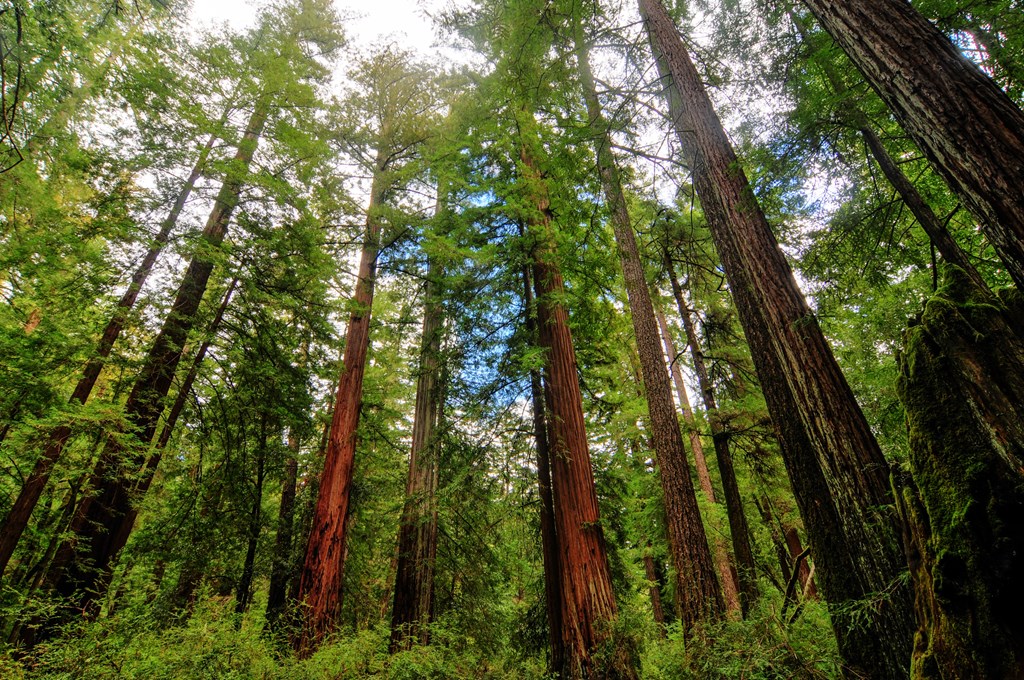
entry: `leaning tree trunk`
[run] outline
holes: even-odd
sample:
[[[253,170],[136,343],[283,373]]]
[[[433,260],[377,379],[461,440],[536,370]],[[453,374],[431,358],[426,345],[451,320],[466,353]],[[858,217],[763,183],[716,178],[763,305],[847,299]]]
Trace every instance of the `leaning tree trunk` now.
[[[713,387],[690,311],[670,258],[666,252],[665,264],[690,351],[690,355],[709,422],[716,459],[722,483],[734,552],[736,557],[738,575],[744,615],[757,596],[756,567],[750,540],[750,532],[736,475],[729,441],[730,434],[723,425]]]
[[[323,468],[320,477],[318,496],[307,545],[299,584],[298,601],[301,607],[301,625],[292,642],[300,656],[309,656],[333,629],[340,612],[342,592],[346,529],[363,384],[366,364],[377,261],[380,249],[382,222],[379,212],[384,200],[384,153],[378,153],[370,195],[365,234],[347,331],[342,370],[338,384]]]
[[[538,474],[538,487],[540,502],[540,522],[546,605],[550,653],[549,668],[552,674],[559,672],[564,662],[564,650],[562,638],[562,613],[558,543],[556,532],[551,477],[550,449],[548,441],[547,407],[540,370],[533,368],[530,372],[531,399]],[[537,312],[533,297],[529,267],[523,267],[525,325],[532,345],[540,345],[536,319]]]
[[[87,544],[87,553],[66,566],[56,577],[55,591],[69,598],[78,590],[83,590],[82,604],[90,602],[100,587],[114,557],[126,542],[131,529],[128,519],[134,501],[135,474],[145,465],[147,448],[154,434],[188,335],[194,324],[215,263],[205,249],[218,247],[223,241],[268,114],[266,104],[258,103],[248,122],[246,130],[235,155],[236,166],[221,187],[202,234],[202,250],[193,257],[184,275],[175,299],[137,377],[124,408],[125,418],[130,424],[138,443],[128,449],[112,440],[107,444],[94,469],[90,484],[95,494],[82,502],[73,524],[77,544]]]
[[[660,342],[657,322],[626,202],[617,165],[611,150],[612,142],[609,125],[603,116],[580,27],[576,24],[576,56],[596,152],[598,172],[609,210],[623,272],[640,362],[651,431],[650,438],[657,461],[663,495],[670,552],[676,575],[676,597],[684,630],[688,632],[696,623],[718,619],[724,611],[724,604],[689,470],[684,442],[673,402],[670,383]]]
[[[847,55],[954,191],[982,221],[984,231],[1018,287],[1024,287],[1024,154],[1024,114],[991,79],[966,59],[949,39],[905,0],[803,0],[806,5]]]
[[[160,253],[167,242],[187,201],[206,164],[210,152],[217,138],[216,134],[211,134],[156,236],[133,275],[104,330],[93,357],[87,363],[70,399],[72,405],[85,403],[92,392],[102,369]],[[2,575],[26,526],[55,465],[72,433],[70,425],[60,425],[49,433],[41,456],[26,479],[0,530],[0,575]]]
[[[437,427],[441,406],[440,350],[443,327],[443,312],[438,295],[437,281],[441,275],[437,265],[430,261],[425,289],[424,314],[411,450],[405,500],[398,537],[398,554],[391,627],[390,652],[412,649],[414,644],[428,644],[430,619],[433,611],[434,567],[437,549],[438,521],[436,502],[439,451]],[[438,213],[445,209],[438,205]]]
[[[914,480],[902,487],[902,508],[907,523],[918,621],[912,664],[913,678],[946,679],[969,677],[981,680],[1024,677],[1024,582],[1024,395],[1024,343],[1006,321],[1007,310],[956,268],[947,266],[944,286],[927,302],[920,321],[906,330],[897,387],[906,411],[910,437],[910,467]]]
[[[966,253],[955,241],[946,226],[938,217],[914,185],[901,169],[885,148],[879,136],[862,111],[854,109],[847,113],[859,132],[868,150],[889,182],[925,232],[932,244],[944,260],[963,269],[983,288],[987,285],[969,260]],[[836,95],[847,95],[847,88],[828,62],[822,64],[823,74]],[[795,12],[790,12],[790,18],[796,28],[801,40],[808,45],[812,45],[811,36],[804,19]]]
[[[240,579],[237,586],[235,612],[238,616],[235,622],[236,631],[241,627],[241,617],[248,608],[252,595],[252,584],[255,573],[255,563],[259,540],[261,532],[263,491],[265,477],[267,448],[267,414],[263,413],[261,420],[261,441],[257,455],[253,502],[250,514],[247,541],[247,547]]]
[[[627,650],[615,650],[607,661],[594,658],[599,647],[612,643],[610,630],[617,612],[586,435],[576,360],[564,297],[564,284],[557,261],[553,217],[545,185],[535,157],[524,144],[521,148],[521,168],[529,190],[533,209],[528,212],[528,234],[533,242],[533,280],[537,301],[539,345],[546,350],[545,374],[548,420],[556,533],[559,545],[560,584],[562,591],[562,639],[565,656],[562,675],[567,678],[599,677],[632,679],[636,677],[634,663]]]
[[[696,70],[669,15],[658,0],[639,0],[658,63],[667,75],[670,113],[682,146],[693,172],[694,182],[734,298],[781,445],[784,461],[810,538],[823,594],[832,607],[832,621],[841,654],[853,672],[875,678],[905,678],[911,649],[912,615],[909,590],[902,582],[905,560],[892,504],[887,463],[806,302],[752,192]]]
[[[712,505],[717,505],[717,500],[700,437],[700,431],[691,408],[681,370],[677,361],[677,353],[664,315],[659,307],[656,313],[666,354],[670,362],[670,371],[684,420],[688,430],[698,481],[706,501]],[[746,613],[747,606],[741,603],[739,592],[738,580],[734,574],[724,537],[717,533],[712,538],[715,564],[718,571],[727,609],[731,613]]]

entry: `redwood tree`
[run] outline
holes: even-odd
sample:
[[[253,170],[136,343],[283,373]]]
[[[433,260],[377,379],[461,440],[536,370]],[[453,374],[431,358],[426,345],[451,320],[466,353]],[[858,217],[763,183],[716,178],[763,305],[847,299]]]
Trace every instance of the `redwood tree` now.
[[[439,266],[431,261],[427,275],[420,357],[417,381],[412,438],[405,502],[399,530],[397,570],[394,591],[390,648],[393,652],[429,642],[429,625],[433,610],[434,566],[437,549],[438,518],[435,498],[438,484],[439,420],[443,408],[440,354],[443,328],[443,312],[438,295],[438,277],[442,275]],[[439,205],[438,213],[443,216],[446,210]]]
[[[909,592],[903,580],[905,564],[892,505],[887,463],[800,290],[751,189],[673,21],[659,0],[638,0],[658,63],[665,77],[670,111],[736,305],[780,441],[786,467],[808,532],[823,594],[832,607],[832,620],[842,656],[853,670],[877,678],[906,678],[910,654],[912,619]]]
[[[72,405],[83,404],[87,401],[137,299],[159,255],[175,227],[179,217],[205,167],[208,157],[217,138],[217,134],[211,134],[200,152],[197,160],[145,255],[135,271],[102,334],[94,355],[87,363],[70,399]],[[60,425],[48,434],[42,454],[27,477],[0,530],[0,575],[2,575],[10,559],[53,470],[72,434],[70,425]]]
[[[612,147],[610,126],[604,117],[592,73],[581,27],[577,22],[575,39],[578,67],[595,147],[598,172],[609,210],[623,272],[640,362],[650,425],[650,438],[656,457],[663,494],[670,551],[676,574],[676,592],[680,618],[686,631],[699,621],[714,620],[724,612],[724,604],[691,479],[684,443],[673,401],[656,318]]]
[[[966,205],[982,220],[982,228],[1018,287],[1024,287],[1024,193],[1019,188],[1024,185],[1024,112],[988,77],[962,55],[957,47],[938,29],[904,0],[865,0],[854,3],[837,0],[803,0],[806,5],[892,111],[898,121]]]

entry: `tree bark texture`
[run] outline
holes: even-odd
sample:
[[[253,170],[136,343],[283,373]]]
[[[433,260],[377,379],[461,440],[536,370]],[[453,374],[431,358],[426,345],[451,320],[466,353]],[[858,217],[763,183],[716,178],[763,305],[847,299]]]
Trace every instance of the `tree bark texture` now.
[[[211,134],[169,212],[161,224],[160,229],[133,275],[104,330],[93,357],[88,361],[70,399],[72,405],[84,404],[88,399],[104,365],[160,253],[167,242],[206,164],[210,152],[216,140],[216,134]],[[4,572],[55,465],[72,434],[72,427],[61,424],[49,433],[41,456],[26,479],[0,530],[0,576]]]
[[[556,533],[551,475],[550,449],[548,439],[547,409],[541,373],[538,369],[531,369],[530,375],[532,410],[538,474],[538,487],[540,502],[540,522],[546,605],[550,654],[549,666],[552,673],[556,673],[564,666],[564,652],[562,637],[562,613],[558,541]],[[537,345],[539,340],[536,318],[537,311],[533,295],[529,267],[523,267],[525,323],[531,343]]]
[[[1024,562],[1024,344],[1006,322],[1006,309],[957,269],[947,266],[944,286],[927,302],[919,323],[906,330],[897,388],[906,410],[910,436],[910,466],[914,482],[902,485],[901,501],[908,534],[918,625],[913,654],[912,677],[934,679],[969,678],[987,679],[1024,677],[1024,584],[1020,579]]]
[[[991,79],[966,59],[948,38],[904,0],[863,0],[855,3],[841,0],[803,0],[806,5],[892,111],[899,122],[955,192],[982,221],[984,231],[1018,287],[1024,287],[1024,194],[1019,187],[1024,186],[1024,114]]]
[[[732,458],[729,440],[730,434],[722,422],[713,387],[690,310],[671,261],[666,254],[665,265],[683,326],[702,399],[708,417],[717,464],[722,482],[733,547],[736,559],[742,610],[745,616],[757,596],[756,569],[747,520]]]
[[[368,347],[372,305],[382,226],[379,210],[384,198],[384,158],[379,153],[372,184],[364,238],[348,327],[342,369],[339,379],[319,489],[300,579],[298,600],[300,607],[301,627],[292,641],[300,656],[309,656],[334,629],[341,607],[347,518]]]
[[[980,286],[985,287],[985,282],[970,262],[966,254],[959,246],[911,181],[906,176],[888,152],[874,128],[870,126],[866,116],[859,109],[848,113],[862,138],[869,153],[875,160],[884,175],[923,229],[934,247],[946,261],[959,267],[969,274]],[[845,95],[848,89],[827,62],[821,66],[825,77],[837,95]],[[791,12],[790,17],[802,41],[809,46],[813,44],[805,20],[795,12]]]
[[[633,679],[637,676],[632,659],[624,658],[625,651],[613,650],[607,666],[599,668],[595,654],[602,645],[614,645],[610,629],[617,612],[586,435],[576,360],[564,297],[564,284],[557,261],[553,220],[546,188],[536,159],[525,145],[521,148],[521,169],[535,209],[530,213],[527,232],[534,244],[533,270],[538,312],[539,343],[546,351],[545,376],[548,413],[548,443],[550,448],[556,532],[559,544],[560,585],[562,590],[562,638],[565,655],[562,674],[567,678],[600,677]]]
[[[413,430],[405,502],[398,537],[398,555],[392,614],[390,652],[412,649],[413,644],[429,644],[429,624],[433,613],[434,567],[437,549],[438,523],[436,500],[439,461],[438,420],[441,409],[441,369],[440,356],[443,327],[443,311],[438,295],[437,280],[443,275],[435,263],[430,261],[426,285],[419,371],[417,381]],[[445,210],[439,205],[438,212]]]
[[[609,126],[603,114],[588,60],[588,53],[577,25],[576,44],[578,67],[589,118],[588,123],[593,134],[598,172],[609,210],[621,262],[641,367],[645,397],[650,421],[651,441],[657,460],[665,507],[670,552],[676,575],[676,591],[680,619],[687,632],[695,623],[717,619],[724,611],[724,604],[692,482],[683,439],[674,405],[654,310],[626,202],[617,165],[611,150],[612,143]]]
[[[821,590],[830,604],[839,649],[850,670],[874,678],[906,678],[911,647],[912,616],[909,592],[902,578],[905,563],[888,478],[888,466],[818,326],[761,211],[676,28],[658,0],[639,0],[657,60],[668,77],[668,99],[674,125],[693,174],[694,184],[725,271],[779,438],[786,467],[814,552]]]
[[[681,370],[676,360],[678,356],[665,317],[659,308],[656,313],[666,355],[669,361],[670,371],[688,432],[699,484],[706,500],[710,505],[718,504],[700,437],[700,430],[696,423],[686,390]],[[722,587],[726,607],[729,612],[742,612],[737,579],[734,575],[729,554],[722,535],[715,535],[711,538],[713,549],[713,557]]]

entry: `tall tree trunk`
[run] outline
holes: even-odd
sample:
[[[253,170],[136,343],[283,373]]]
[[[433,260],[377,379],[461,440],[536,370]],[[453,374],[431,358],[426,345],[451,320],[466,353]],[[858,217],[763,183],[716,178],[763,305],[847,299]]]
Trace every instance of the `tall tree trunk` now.
[[[729,440],[730,435],[722,423],[713,388],[692,317],[671,261],[666,253],[665,264],[687,340],[703,403],[708,417],[717,464],[722,482],[734,552],[736,557],[739,585],[745,614],[757,596],[756,569],[747,520],[732,458]]]
[[[90,395],[105,363],[162,249],[167,242],[187,201],[206,164],[210,152],[217,138],[216,133],[210,135],[193,168],[153,241],[133,275],[104,330],[93,357],[88,362],[70,398],[71,405],[84,404]],[[60,425],[49,433],[41,456],[26,479],[0,530],[0,575],[2,575],[26,526],[52,471],[72,433],[70,425]]]
[[[69,565],[56,576],[55,589],[60,594],[70,598],[78,589],[83,591],[82,604],[89,603],[114,557],[126,542],[132,528],[127,519],[134,519],[131,508],[134,501],[135,475],[146,463],[146,451],[153,437],[188,335],[192,328],[215,263],[204,250],[218,247],[223,242],[268,114],[266,103],[257,103],[235,155],[235,166],[221,187],[202,234],[202,250],[193,256],[180,284],[173,304],[134,384],[124,408],[125,416],[138,442],[128,449],[112,440],[107,444],[93,472],[90,485],[95,494],[83,501],[73,523],[76,543],[87,543],[87,553]]]
[[[267,448],[267,414],[263,413],[261,419],[260,447],[257,455],[253,502],[250,514],[250,521],[248,529],[247,548],[242,571],[237,588],[235,612],[238,616],[235,622],[236,631],[241,625],[241,615],[245,613],[251,600],[252,592],[252,583],[255,572],[255,560],[261,531],[263,490],[265,475]]]
[[[589,118],[589,126],[594,135],[598,171],[609,210],[621,262],[641,367],[651,429],[651,440],[657,460],[665,507],[669,546],[676,573],[676,593],[680,608],[679,615],[685,631],[698,622],[717,619],[724,612],[724,604],[691,479],[684,443],[672,398],[671,388],[659,337],[658,327],[617,166],[611,148],[612,143],[609,126],[603,115],[590,67],[581,26],[576,22],[576,56]]]
[[[555,521],[551,474],[550,449],[548,439],[547,409],[541,374],[538,369],[530,369],[530,380],[533,422],[538,474],[538,487],[540,502],[540,522],[546,605],[550,653],[549,668],[552,673],[558,673],[563,666],[565,654],[562,637],[562,613],[559,557]],[[525,325],[532,344],[539,345],[539,339],[536,319],[537,311],[532,290],[532,285],[529,267],[524,267],[523,275],[524,291]]]
[[[657,625],[660,637],[666,637],[666,622],[660,594],[660,586],[653,556],[651,553],[651,542],[647,541],[647,549],[643,557],[645,569],[645,575],[646,579],[649,583],[649,593],[651,601],[654,620]]]
[[[784,461],[810,538],[824,596],[833,607],[832,618],[840,652],[852,671],[874,678],[906,678],[911,645],[912,616],[909,593],[901,578],[905,566],[888,477],[888,465],[799,288],[757,202],[671,18],[658,0],[639,0],[658,63],[670,79],[667,91],[673,122],[693,172],[694,184],[725,271],[780,440]]]
[[[278,631],[281,617],[285,610],[287,601],[288,584],[292,577],[294,569],[292,552],[295,506],[298,472],[299,437],[294,428],[289,430],[288,441],[288,452],[284,467],[284,478],[282,485],[275,540],[274,556],[270,579],[265,617],[267,629],[274,634]]]
[[[855,110],[850,115],[869,152],[901,199],[917,220],[935,248],[946,261],[963,269],[984,289],[987,285],[942,222],[886,150],[876,131],[868,123],[867,117],[861,111]],[[836,95],[844,95],[847,89],[830,64],[822,63],[822,71]],[[808,45],[813,45],[810,33],[803,18],[791,11],[790,17],[800,36],[801,41]]]
[[[683,379],[682,372],[676,360],[677,355],[664,314],[658,309],[656,314],[662,337],[666,354],[669,359],[670,371],[688,432],[699,484],[707,502],[714,505],[717,501],[700,437],[700,431],[696,423],[690,404]],[[723,537],[717,534],[711,537],[715,563],[724,594],[726,606],[729,612],[745,614],[747,607],[741,603],[739,592],[738,580],[734,575],[729,555]]]
[[[433,609],[434,573],[438,533],[436,499],[439,447],[437,430],[441,396],[440,355],[443,326],[443,312],[438,295],[438,280],[443,274],[437,264],[431,260],[426,282],[423,326],[406,497],[398,536],[398,554],[391,627],[390,652],[409,650],[417,643],[426,645],[429,641],[429,625]],[[444,199],[439,189],[437,213],[447,210],[440,204]]]
[[[968,677],[981,680],[1024,677],[1024,621],[1019,614],[1024,604],[1024,447],[1024,343],[1006,323],[1004,308],[957,269],[947,266],[944,285],[927,303],[919,322],[906,330],[897,389],[906,411],[910,438],[909,466],[915,480],[903,483],[901,508],[906,522],[918,620],[912,667],[912,678],[945,679]]]
[[[560,585],[562,590],[562,637],[565,654],[562,674],[568,678],[591,677],[636,678],[634,663],[626,650],[619,650],[604,668],[599,666],[593,654],[599,646],[610,641],[610,628],[617,612],[586,435],[576,360],[564,297],[564,286],[554,246],[554,227],[549,198],[536,158],[524,144],[521,148],[521,168],[524,178],[530,185],[532,206],[528,220],[528,233],[535,244],[533,255],[533,278],[538,310],[539,343],[546,351],[545,373],[549,436],[556,532],[559,544]]]
[[[991,79],[966,59],[948,38],[904,0],[864,0],[854,3],[843,0],[803,0],[807,6],[893,112],[894,116],[966,205],[982,220],[982,228],[1018,287],[1024,288],[1024,193],[1019,188],[1024,185],[1024,114]]]
[[[385,158],[379,152],[371,188],[365,234],[347,331],[342,371],[339,379],[319,490],[300,580],[298,599],[303,609],[301,627],[292,641],[300,656],[308,656],[333,629],[340,612],[342,591],[347,518],[366,362],[377,260],[380,248],[382,223],[379,213],[385,194],[384,168]]]

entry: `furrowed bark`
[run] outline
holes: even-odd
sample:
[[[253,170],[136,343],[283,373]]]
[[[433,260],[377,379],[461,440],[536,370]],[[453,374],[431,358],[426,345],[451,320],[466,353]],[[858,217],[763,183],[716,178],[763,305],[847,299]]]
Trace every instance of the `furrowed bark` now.
[[[935,248],[946,261],[963,269],[984,289],[987,285],[942,222],[889,154],[875,130],[871,127],[862,112],[854,110],[851,115],[868,150],[889,182],[918,222]],[[843,95],[847,89],[827,62],[822,68],[825,77],[836,94]],[[804,44],[812,45],[812,41],[804,20],[793,11],[789,15]]]
[[[84,500],[72,524],[77,544],[86,543],[88,552],[57,573],[54,587],[58,593],[70,599],[78,589],[84,592],[80,600],[84,606],[91,601],[113,558],[124,545],[131,530],[128,520],[135,518],[131,513],[137,482],[134,478],[146,463],[146,451],[154,435],[187,337],[192,328],[215,263],[204,249],[215,249],[223,242],[268,114],[266,104],[258,103],[250,118],[235,156],[235,166],[222,185],[203,231],[201,249],[192,259],[179,286],[174,302],[135,382],[124,408],[125,417],[131,425],[137,442],[129,451],[112,440],[108,443],[94,469],[90,485],[94,494]]]
[[[706,501],[711,504],[716,504],[717,500],[704,453],[699,431],[691,408],[680,368],[676,360],[677,354],[663,313],[658,309],[656,314],[662,337],[666,354],[669,359],[670,370],[678,399],[688,431],[699,483]],[[726,607],[729,612],[745,612],[746,608],[741,605],[737,580],[734,574],[725,541],[721,535],[714,535],[712,539],[715,563],[724,594]]]
[[[820,589],[832,608],[832,621],[841,654],[852,672],[875,678],[906,678],[910,653],[912,620],[909,592],[903,579],[905,564],[885,459],[806,302],[752,192],[696,70],[669,15],[658,0],[638,0],[658,62],[668,77],[668,99],[673,122],[693,174],[694,184],[712,232],[779,438],[785,463],[815,557]]]
[[[551,474],[550,450],[548,439],[547,409],[541,374],[538,369],[531,369],[530,374],[532,409],[538,473],[538,488],[540,500],[540,521],[546,605],[550,652],[549,669],[554,674],[564,666],[564,651],[561,634],[562,628],[561,617],[562,613],[558,543],[555,524]],[[533,296],[529,266],[523,269],[525,321],[527,332],[533,344],[539,344],[536,316],[537,312]]]
[[[753,552],[750,542],[750,532],[732,458],[728,432],[722,423],[709,374],[689,308],[685,303],[685,297],[670,259],[666,252],[665,264],[690,351],[691,358],[711,430],[716,460],[722,482],[733,547],[735,553],[742,606],[745,615],[758,595]]]
[[[803,0],[806,5],[858,69],[951,188],[982,221],[983,230],[1018,287],[1024,288],[1024,193],[1019,188],[1024,185],[1024,112],[989,78],[966,59],[949,39],[904,0],[864,0],[854,3],[841,0]]]
[[[216,134],[211,134],[156,236],[133,275],[126,290],[118,302],[113,315],[107,324],[97,346],[95,356],[89,360],[74,390],[69,403],[73,405],[85,403],[89,397],[104,365],[161,251],[166,244],[189,197],[204,168],[211,150],[217,138]],[[60,425],[49,434],[43,452],[25,481],[0,530],[0,576],[4,572],[55,465],[73,432],[69,425]]]
[[[436,263],[430,261],[425,289],[425,300],[419,371],[417,382],[412,443],[405,500],[398,540],[398,555],[392,615],[390,653],[410,649],[417,644],[429,644],[429,625],[433,610],[434,576],[438,529],[436,500],[439,446],[437,429],[441,405],[440,351],[443,328],[443,312],[438,296],[438,280],[443,274]],[[445,210],[439,203],[438,212]]]
[[[599,668],[594,654],[601,645],[610,643],[611,625],[617,613],[586,435],[576,360],[566,307],[559,301],[564,298],[564,287],[554,244],[554,228],[550,202],[537,160],[524,145],[521,149],[521,166],[535,209],[529,216],[527,233],[535,245],[533,255],[533,279],[538,309],[539,344],[547,350],[545,373],[548,420],[556,532],[558,538],[562,596],[562,637],[565,656],[562,673],[566,678],[599,677],[632,679],[637,676],[632,659],[624,658],[625,652],[616,652],[607,666]]]
[[[1024,344],[1007,322],[1007,306],[1021,307],[1021,295],[1010,290],[1002,303],[977,286],[963,272],[947,265],[942,288],[927,302],[919,321],[905,331],[896,388],[906,411],[910,442],[909,466],[914,480],[897,480],[908,543],[918,619],[911,676],[916,679],[976,678],[980,680],[1024,677],[1024,622],[1019,615],[1024,603],[1024,588],[1019,577],[1024,566],[1024,405]]]
[[[382,176],[385,159],[378,152],[367,215],[366,228],[347,332],[342,372],[339,379],[319,490],[300,579],[298,598],[301,608],[301,626],[292,643],[301,657],[308,657],[334,629],[341,607],[347,517],[354,464],[354,457],[368,347],[375,278],[381,239],[382,222],[378,210],[383,203],[385,182]]]
[[[576,24],[576,53],[580,77],[589,118],[588,123],[593,133],[598,171],[609,210],[624,276],[632,321],[641,365],[643,384],[651,428],[651,440],[657,460],[665,507],[670,551],[676,574],[676,591],[680,617],[685,632],[698,622],[716,620],[724,611],[724,604],[692,482],[683,439],[671,394],[671,388],[661,346],[656,318],[626,202],[617,165],[611,150],[610,128],[602,113],[580,26]]]

